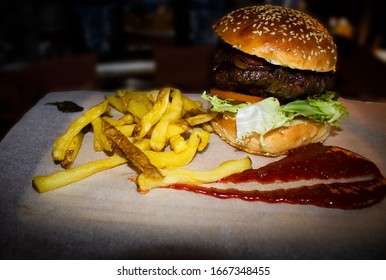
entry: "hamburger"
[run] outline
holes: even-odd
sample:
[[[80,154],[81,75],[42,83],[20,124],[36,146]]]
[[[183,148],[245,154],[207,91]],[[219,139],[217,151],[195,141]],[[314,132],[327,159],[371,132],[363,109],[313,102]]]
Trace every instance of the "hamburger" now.
[[[202,97],[211,103],[211,110],[219,113],[212,123],[215,132],[230,145],[249,153],[268,156],[276,156],[287,153],[291,149],[311,143],[322,142],[329,136],[331,126],[339,124],[339,120],[348,114],[347,110],[338,100],[338,95],[333,91],[337,57],[337,49],[332,36],[322,24],[312,17],[298,10],[272,5],[262,5],[242,8],[229,13],[213,25],[213,30],[222,40],[222,47],[215,55],[211,76],[214,86],[210,93],[204,92]]]

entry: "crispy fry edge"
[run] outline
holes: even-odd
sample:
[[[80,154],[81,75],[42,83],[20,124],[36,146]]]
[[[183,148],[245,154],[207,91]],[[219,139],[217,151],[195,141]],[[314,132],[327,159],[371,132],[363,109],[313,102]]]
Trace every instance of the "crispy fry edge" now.
[[[106,136],[110,138],[120,149],[124,155],[132,164],[138,168],[148,176],[154,178],[162,178],[162,174],[159,172],[158,168],[153,165],[150,161],[148,157],[137,147],[133,144],[117,129],[113,126],[107,121],[103,119],[104,131]]]

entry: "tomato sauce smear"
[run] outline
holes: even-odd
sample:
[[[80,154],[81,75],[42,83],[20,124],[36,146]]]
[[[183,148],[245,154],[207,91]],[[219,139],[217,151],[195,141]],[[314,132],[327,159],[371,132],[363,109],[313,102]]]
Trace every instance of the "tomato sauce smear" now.
[[[369,207],[383,200],[386,195],[386,180],[373,162],[351,151],[335,146],[326,146],[320,143],[315,143],[291,150],[284,158],[257,169],[250,169],[243,172],[231,175],[219,181],[219,183],[233,183],[238,184],[250,182],[256,182],[260,184],[265,184],[295,182],[303,180],[351,179],[355,181],[345,182],[321,183],[290,188],[280,188],[273,190],[241,190],[234,188],[227,189],[183,184],[174,184],[166,187],[170,188],[194,192],[224,199],[235,198],[250,201],[257,201],[273,203],[306,204],[329,208],[352,209],[359,209]]]

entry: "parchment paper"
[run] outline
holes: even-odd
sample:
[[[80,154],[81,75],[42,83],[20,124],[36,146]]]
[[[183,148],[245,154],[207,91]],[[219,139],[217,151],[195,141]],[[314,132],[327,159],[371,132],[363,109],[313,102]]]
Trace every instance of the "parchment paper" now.
[[[0,254],[3,259],[373,259],[386,257],[386,200],[365,210],[344,210],[284,204],[270,204],[259,202],[247,202],[235,199],[222,200],[202,195],[168,189],[156,189],[144,195],[137,193],[135,184],[127,179],[136,175],[127,165],[99,173],[77,183],[43,194],[35,193],[30,182],[34,176],[48,174],[61,168],[52,162],[51,153],[53,142],[80,113],[62,113],[52,106],[44,105],[48,102],[71,100],[87,109],[104,100],[104,95],[114,93],[69,91],[50,93],[28,112],[0,143]],[[350,114],[326,141],[326,145],[337,145],[354,151],[372,160],[386,176],[386,104],[343,100]],[[189,167],[198,169],[213,168],[224,160],[245,157],[245,153],[234,150],[213,134],[210,143],[204,153],[197,155]],[[105,157],[103,153],[94,152],[92,144],[92,134],[88,132],[75,165]],[[258,167],[278,159],[252,156],[254,168]],[[199,93],[190,95],[199,99]]]

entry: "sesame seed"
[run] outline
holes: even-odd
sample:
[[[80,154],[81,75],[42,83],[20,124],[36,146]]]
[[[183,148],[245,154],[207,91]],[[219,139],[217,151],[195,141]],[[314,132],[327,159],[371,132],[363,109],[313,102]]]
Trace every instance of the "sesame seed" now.
[[[258,36],[267,35],[273,36],[271,51],[281,51],[281,48],[287,52],[291,52],[292,56],[297,56],[299,52],[305,60],[311,61],[313,56],[316,57],[324,53],[336,57],[336,47],[334,44],[333,39],[328,33],[327,29],[321,25],[318,21],[310,17],[304,17],[304,13],[299,11],[286,8],[269,5],[248,7],[234,11],[227,15],[216,25],[213,26],[217,34],[234,32],[237,38],[239,35],[244,36],[244,31],[250,30],[249,38],[259,40]],[[295,47],[286,47],[285,43],[294,41],[299,45]],[[308,47],[301,48],[309,43],[316,44],[313,50],[308,51]],[[228,43],[233,44],[238,43],[230,40]],[[332,57],[329,63],[335,63]],[[258,47],[252,49],[257,52]],[[278,43],[281,47],[277,47]],[[224,34],[227,36],[233,36]]]

